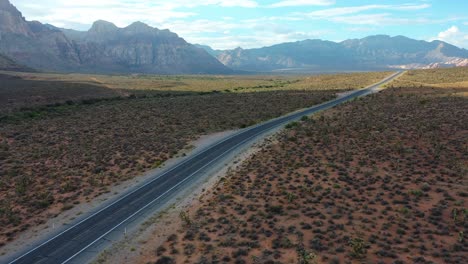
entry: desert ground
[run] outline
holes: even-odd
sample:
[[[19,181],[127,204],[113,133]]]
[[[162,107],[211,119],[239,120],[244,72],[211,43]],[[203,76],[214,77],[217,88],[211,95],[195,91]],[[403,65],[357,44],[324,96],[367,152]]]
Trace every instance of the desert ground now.
[[[136,97],[140,98],[185,95],[196,93],[248,93],[261,91],[294,90],[307,91],[326,90],[330,89],[337,90],[349,90],[364,87],[380,80],[391,73],[389,72],[357,73],[325,74],[309,76],[305,75],[301,76],[221,76],[211,75],[206,76],[190,75],[175,76],[143,75],[96,75],[8,72],[0,72],[0,76],[3,84],[0,90],[0,115],[14,111],[47,106],[55,106],[74,103],[93,103],[105,100],[116,100]]]
[[[0,184],[0,244],[5,245],[16,239],[18,235],[78,205],[96,200],[99,196],[111,192],[113,187],[126,180],[140,176],[147,171],[161,166],[181,150],[190,148],[191,142],[203,135],[244,127],[331,99],[339,93],[371,84],[387,76],[387,72],[345,74],[314,76],[248,76],[244,77],[222,76],[108,76],[96,75],[25,73],[12,73],[2,72],[0,76],[2,83],[0,90],[0,173],[2,177]]]
[[[163,236],[156,236],[133,248],[136,263],[466,263],[468,248],[466,237],[468,230],[467,214],[468,192],[468,68],[420,71],[410,71],[381,92],[352,102],[288,125],[285,130],[277,135],[275,142],[265,145],[236,169],[219,179],[218,183],[189,207],[179,212],[179,218],[172,231]]]

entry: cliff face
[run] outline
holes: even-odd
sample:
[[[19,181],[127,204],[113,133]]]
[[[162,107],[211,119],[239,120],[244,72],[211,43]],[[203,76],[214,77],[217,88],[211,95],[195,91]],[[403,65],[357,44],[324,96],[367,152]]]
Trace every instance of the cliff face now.
[[[0,52],[21,63],[34,68],[49,71],[66,71],[112,73],[157,73],[172,74],[195,73],[228,73],[232,71],[203,50],[190,44],[170,31],[153,28],[141,22],[137,22],[125,28],[119,28],[110,22],[102,21],[95,22],[91,29],[86,32],[59,29],[51,25],[44,25],[37,21],[32,22],[26,21],[20,12],[6,0],[0,0]]]
[[[23,35],[33,35],[29,28],[21,13],[7,0],[0,0],[0,32],[5,33],[17,33]]]
[[[32,22],[28,22],[17,9],[6,0],[0,0],[0,52],[20,63],[34,68],[50,70],[68,70],[79,65],[79,60],[73,44],[61,31],[51,29],[36,21]]]
[[[74,40],[82,61],[90,69],[102,72],[130,72],[175,74],[178,73],[230,73],[229,69],[207,53],[207,52],[188,43],[184,40],[168,30],[160,30],[149,26],[140,22],[136,22],[124,28],[119,28],[109,22],[101,21],[96,21],[89,31],[82,34],[79,39]]]

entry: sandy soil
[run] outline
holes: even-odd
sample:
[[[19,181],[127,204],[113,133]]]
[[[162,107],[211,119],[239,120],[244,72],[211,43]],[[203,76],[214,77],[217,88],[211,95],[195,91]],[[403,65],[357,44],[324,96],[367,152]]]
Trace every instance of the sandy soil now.
[[[154,215],[143,224],[137,233],[129,235],[127,238],[117,243],[97,257],[94,263],[122,264],[127,263],[147,263],[152,259],[147,253],[161,246],[171,234],[182,232],[180,228],[184,224],[183,215],[187,215],[203,205],[201,204],[213,198],[213,191],[221,187],[224,183],[226,175],[238,169],[243,162],[256,154],[266,146],[276,141],[276,130],[269,136],[263,139],[238,155],[221,170],[210,176],[206,181],[184,197],[181,197],[168,208],[162,212]],[[209,145],[213,138],[226,135],[222,133],[202,137],[198,140],[194,142],[194,145],[201,146]]]
[[[187,208],[178,228],[145,242],[145,246],[130,261],[138,263],[386,263],[464,263],[468,256],[467,230],[468,162],[467,144],[468,132],[466,111],[467,99],[453,94],[464,94],[468,89],[435,89],[431,87],[415,88],[394,88],[348,103],[304,121],[278,135],[277,143],[262,146],[261,150],[225,176],[222,184],[213,187],[205,198]],[[165,235],[166,241],[160,244]]]
[[[238,130],[230,130],[201,136],[196,140],[190,143],[187,147],[182,150],[173,158],[167,161],[159,168],[149,171],[143,175],[120,183],[116,185],[108,187],[107,192],[89,201],[83,199],[78,203],[74,205],[71,209],[64,211],[58,206],[51,208],[51,212],[47,221],[34,225],[17,236],[15,240],[8,243],[0,248],[0,256],[10,255],[28,248],[37,243],[37,241],[41,241],[67,228],[68,225],[73,223],[93,212],[98,208],[102,207],[107,203],[114,200],[135,187],[146,182],[167,168],[178,162],[185,157],[199,152],[208,147],[215,142],[238,132]]]

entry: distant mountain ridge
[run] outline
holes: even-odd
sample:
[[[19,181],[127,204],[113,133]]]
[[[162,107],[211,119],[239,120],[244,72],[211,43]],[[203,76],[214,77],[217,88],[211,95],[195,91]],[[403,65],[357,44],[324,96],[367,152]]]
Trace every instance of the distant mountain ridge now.
[[[460,66],[468,66],[468,51],[441,41],[434,41],[430,42],[412,39],[402,36],[391,37],[386,35],[377,35],[359,39],[352,39],[337,43],[329,41],[317,40],[307,40],[289,43],[285,43],[263,48],[251,49],[236,48],[232,50],[218,51],[215,56],[224,64],[232,69],[251,71],[269,71],[295,69],[300,69],[313,71],[334,70],[375,70],[421,68]]]
[[[0,54],[5,55],[4,64],[11,63],[45,71],[96,73],[135,73],[158,74],[227,74],[249,72],[301,71],[302,72],[408,69],[417,68],[432,68],[458,66],[468,66],[468,51],[441,41],[430,42],[411,39],[403,36],[392,37],[384,35],[371,36],[360,39],[352,39],[339,42],[326,41],[317,39],[278,44],[268,47],[249,49],[215,50],[205,45],[192,45],[169,30],[161,30],[149,26],[141,22],[136,22],[124,28],[120,28],[110,22],[97,20],[88,31],[81,31],[59,28],[49,24],[43,24],[37,21],[27,21],[17,9],[7,0],[0,0]]]
[[[35,21],[27,21],[17,9],[7,0],[0,0],[0,52],[20,63],[38,69],[49,71],[82,72],[115,73],[196,74],[202,73],[211,74],[224,74],[233,72],[205,51],[192,45],[168,30],[159,30],[140,22],[136,22],[124,28],[119,28],[110,22],[102,21],[96,21],[88,32],[62,29]]]
[[[222,50],[216,50],[207,45],[195,44],[193,44],[197,47],[203,49],[208,53],[213,56],[216,57],[224,51]]]

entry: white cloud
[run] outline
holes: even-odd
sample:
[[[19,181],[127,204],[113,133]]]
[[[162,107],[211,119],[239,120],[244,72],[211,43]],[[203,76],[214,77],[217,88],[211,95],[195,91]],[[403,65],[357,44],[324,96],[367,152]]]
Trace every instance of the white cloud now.
[[[324,6],[331,5],[335,4],[335,0],[284,0],[270,5],[270,7],[282,7],[301,6]]]
[[[154,0],[91,0],[69,1],[45,0],[38,2],[27,0],[11,0],[24,14],[28,20],[38,20],[44,23],[49,23],[60,27],[87,30],[94,21],[100,19],[112,22],[120,27],[124,27],[138,20],[161,29],[168,29],[176,33],[191,43],[198,43],[211,45],[216,48],[226,49],[241,46],[247,48],[262,46],[267,46],[283,42],[301,40],[314,37],[320,37],[314,32],[304,32],[288,26],[284,21],[294,21],[298,18],[286,16],[269,16],[240,20],[235,17],[230,17],[228,12],[218,20],[208,17],[201,17],[191,9],[200,6],[214,5],[228,8],[234,6],[247,8],[258,7],[258,2],[250,0],[201,0],[197,1],[189,0],[174,0],[170,1]]]
[[[436,38],[433,39],[435,39],[447,42],[454,45],[459,47],[468,48],[468,33],[466,32],[461,31],[457,26],[451,26],[451,27],[444,31],[440,32]]]
[[[277,43],[300,40],[311,38],[324,38],[328,31],[319,31],[312,29],[297,29],[293,24],[300,20],[323,20],[339,23],[346,27],[351,27],[350,31],[365,31],[367,27],[378,27],[382,25],[423,24],[451,23],[457,21],[466,21],[467,17],[452,17],[437,20],[419,17],[411,11],[428,9],[431,5],[427,2],[416,1],[412,4],[373,4],[345,7],[334,7],[336,0],[274,0],[272,4],[266,4],[258,0],[128,0],[82,0],[78,1],[52,0],[33,1],[29,0],[9,0],[22,11],[28,20],[36,20],[62,27],[87,30],[94,21],[100,19],[110,21],[122,28],[138,20],[162,29],[169,29],[192,43],[199,43],[212,45],[216,48],[226,49],[241,46],[247,48],[272,45]],[[301,6],[321,6],[321,10],[311,12],[289,13],[273,16],[269,16],[270,8],[294,7],[298,10],[308,10]],[[468,35],[461,32],[452,32],[448,30],[440,33],[438,37],[455,44],[468,42]],[[265,15],[254,16],[244,20],[239,20],[236,13],[229,13],[230,7],[253,8],[264,8],[255,13]],[[220,18],[203,17],[197,13],[196,7],[216,6],[225,8],[221,14],[215,14]],[[408,12],[407,18],[402,17],[402,12]],[[468,25],[468,21],[459,25]]]
[[[247,34],[233,35],[227,35],[211,37],[197,36],[189,37],[185,38],[192,43],[206,44],[211,46],[212,48],[217,49],[225,50],[226,49],[233,49],[239,47],[246,49],[251,48],[255,48],[267,46],[271,46],[279,43],[299,41],[301,40],[308,39],[319,38],[323,33],[318,31],[316,32],[304,32],[292,32],[283,34],[279,34],[274,32],[262,32],[252,35]]]
[[[102,0],[96,1],[87,0],[73,1],[59,1],[46,0],[40,3],[23,0],[17,0],[18,8],[22,11],[28,20],[36,20],[58,26],[83,30],[87,30],[92,23],[99,19],[110,21],[121,27],[126,26],[138,20],[149,24],[156,25],[168,20],[186,18],[197,14],[189,11],[178,11],[166,6],[149,5],[145,1],[141,1],[134,3],[123,1]]]
[[[251,8],[258,7],[258,3],[254,1],[246,0],[239,0],[231,1],[233,0],[229,0],[225,1],[218,1],[220,2],[219,5],[226,7],[240,7]]]
[[[376,31],[376,28],[375,27],[359,26],[353,26],[355,27],[350,27],[346,28],[347,31],[356,32],[367,32]]]
[[[189,42],[208,45],[216,49],[232,49],[240,46],[244,48],[253,48],[263,46],[269,46],[283,42],[297,41],[312,38],[318,38],[324,34],[328,33],[328,31],[319,30],[306,32],[297,30],[293,27],[289,27],[276,17],[263,17],[263,18],[240,20],[236,21],[226,20],[221,20],[215,21],[202,19],[189,22],[191,27],[187,27],[187,22],[182,20],[164,23],[162,27],[171,29]]]
[[[404,11],[424,9],[431,7],[429,4],[422,4],[418,5],[366,5],[360,6],[346,7],[330,8],[311,12],[302,14],[312,18],[332,18],[338,16],[360,13],[361,12],[373,10],[397,10]]]
[[[234,23],[230,21],[215,21],[203,19],[198,19],[200,20],[190,21],[190,26],[187,26],[187,22],[182,20],[168,22],[161,24],[161,28],[167,28],[176,33],[184,37],[200,35],[206,33],[218,33],[227,32],[233,29],[239,28],[240,27],[239,23]]]
[[[329,8],[305,13],[295,13],[295,17],[301,17],[305,19],[322,20],[326,20],[338,23],[356,25],[375,25],[379,26],[384,25],[395,25],[431,23],[431,21],[425,18],[414,16],[407,18],[388,12],[374,12],[377,11],[410,11],[426,9],[432,6],[429,4],[413,4],[393,5],[371,4],[372,5],[367,5],[344,7]]]
[[[200,0],[196,1],[190,0],[173,0],[169,1],[163,0],[102,0],[98,1],[92,0],[68,1],[44,0],[40,2],[40,6],[65,6],[70,8],[81,7],[101,7],[112,8],[116,6],[126,6],[130,7],[139,6],[145,6],[149,7],[154,6],[169,8],[176,8],[181,7],[186,8],[190,8],[202,6],[210,6],[237,7],[246,7],[250,8],[259,6],[255,0],[238,0],[234,1],[230,0]],[[31,0],[10,0],[14,4],[20,4],[31,3]]]
[[[176,6],[181,7],[191,7],[204,6],[213,5],[225,7],[239,7],[252,8],[257,7],[259,6],[257,2],[253,0],[234,0],[236,1],[230,0],[200,0],[196,1],[190,0],[175,0],[173,1],[160,1],[163,2],[167,2],[167,4]]]
[[[190,0],[173,0],[169,1],[163,0],[91,0],[69,1],[45,0],[38,2],[27,0],[12,0],[12,3],[18,7],[24,14],[28,20],[37,20],[45,23],[49,23],[61,27],[66,27],[85,30],[96,20],[100,19],[110,21],[121,27],[128,25],[135,21],[141,21],[156,26],[168,21],[196,16],[197,14],[189,9],[201,6],[219,6],[227,8],[234,7],[254,8],[259,6],[255,0],[200,0],[196,1]]]
[[[401,10],[405,11],[418,10],[430,8],[432,6],[429,4],[421,4],[417,5],[411,4],[406,4],[398,6],[393,6],[392,9],[395,10]]]
[[[457,26],[453,26],[451,27],[445,31],[439,33],[438,38],[443,39],[449,38],[458,35],[460,33],[459,28]]]
[[[329,18],[330,21],[347,24],[354,25],[373,25],[377,26],[390,25],[402,25],[413,24],[411,25],[420,24],[427,24],[432,22],[428,19],[422,18],[402,18],[394,17],[388,13],[379,13],[377,14],[362,14],[343,16],[338,16]]]

